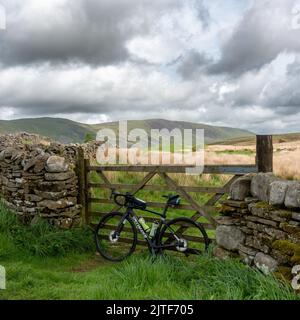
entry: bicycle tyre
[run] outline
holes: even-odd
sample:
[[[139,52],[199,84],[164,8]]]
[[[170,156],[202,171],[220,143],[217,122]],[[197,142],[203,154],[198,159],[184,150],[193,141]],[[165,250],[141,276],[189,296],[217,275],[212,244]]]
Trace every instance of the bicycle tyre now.
[[[127,217],[125,221],[124,228],[121,232],[117,240],[112,238],[113,226],[117,227],[120,221],[124,214],[117,212],[112,212],[105,215],[100,221],[95,230],[95,241],[97,250],[104,259],[115,262],[119,262],[127,258],[135,251],[137,243],[137,231],[135,226],[131,218]],[[125,226],[128,225],[129,227]]]

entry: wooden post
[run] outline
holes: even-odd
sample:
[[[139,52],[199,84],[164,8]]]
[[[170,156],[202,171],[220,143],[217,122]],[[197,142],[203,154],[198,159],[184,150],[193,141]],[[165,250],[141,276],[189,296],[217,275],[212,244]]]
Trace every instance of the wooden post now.
[[[256,142],[256,164],[259,172],[267,173],[268,172],[273,172],[273,142],[272,135],[257,135]]]
[[[82,208],[81,211],[82,221],[83,225],[88,223],[86,217],[87,217],[86,208],[86,200],[87,202],[86,195],[86,191],[85,193],[86,187],[86,172],[85,174],[86,169],[85,167],[84,150],[80,147],[78,148],[77,157],[77,164],[76,168],[78,179],[78,188],[79,186],[78,194],[78,201]]]
[[[90,160],[88,159],[84,159],[84,165],[85,169],[84,173],[85,185],[85,210],[84,208],[85,220],[86,224],[90,224],[91,220],[90,214],[91,210],[91,204],[89,200],[90,196],[89,181],[89,174]]]

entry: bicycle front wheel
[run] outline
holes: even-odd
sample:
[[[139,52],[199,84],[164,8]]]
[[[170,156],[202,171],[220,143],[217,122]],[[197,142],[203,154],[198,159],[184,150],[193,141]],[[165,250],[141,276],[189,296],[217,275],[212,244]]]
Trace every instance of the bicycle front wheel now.
[[[201,224],[194,221],[188,218],[181,217],[183,218],[177,218],[170,221],[164,226],[160,234],[159,238],[159,242],[162,247],[162,250],[167,251],[173,255],[180,255],[191,256],[200,255],[207,251],[210,241],[204,228]]]
[[[135,250],[137,242],[137,231],[133,222],[131,218],[127,217],[122,223],[122,219],[124,215],[118,212],[113,212],[104,216],[100,221],[95,231],[95,240],[97,249],[101,256],[108,260],[117,262],[123,260],[131,255]]]

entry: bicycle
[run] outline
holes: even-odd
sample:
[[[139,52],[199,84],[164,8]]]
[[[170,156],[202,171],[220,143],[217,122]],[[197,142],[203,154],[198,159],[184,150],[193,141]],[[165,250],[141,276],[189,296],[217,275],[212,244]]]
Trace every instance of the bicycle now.
[[[147,209],[147,202],[137,198],[129,193],[124,194],[116,192],[112,190],[111,197],[118,206],[127,208],[125,213],[117,212],[111,212],[105,215],[100,221],[95,230],[95,240],[97,249],[101,256],[108,260],[117,262],[125,259],[131,255],[135,250],[138,243],[138,230],[148,245],[150,252],[154,255],[161,253],[165,250],[182,254],[186,256],[202,254],[207,251],[210,241],[204,228],[200,223],[196,222],[189,218],[181,217],[173,219],[167,222],[166,218],[169,207],[177,207],[180,203],[180,196],[176,195],[162,196],[168,199],[162,213]],[[159,221],[154,221],[151,228],[146,223],[143,217],[138,217],[134,210],[138,210],[151,213],[160,217]],[[202,239],[200,243],[199,239],[199,233]]]

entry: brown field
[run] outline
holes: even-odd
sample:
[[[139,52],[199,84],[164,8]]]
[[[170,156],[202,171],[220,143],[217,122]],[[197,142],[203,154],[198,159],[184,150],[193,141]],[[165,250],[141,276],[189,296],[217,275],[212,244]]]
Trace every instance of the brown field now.
[[[275,140],[274,147],[274,170],[275,174],[281,177],[289,179],[300,179],[300,140],[285,142]],[[216,145],[208,146],[206,150],[206,164],[255,164],[255,145],[251,142],[247,144],[241,145]]]
[[[220,165],[225,164],[229,165],[240,164],[255,164],[256,148],[255,141],[255,137],[242,138],[230,140],[211,145],[206,145],[204,156],[205,165]],[[300,133],[296,133],[292,134],[278,135],[273,136],[274,158],[274,171],[277,176],[292,180],[296,179],[300,180]],[[129,163],[133,164],[135,163],[148,164],[148,157],[136,149],[124,150],[118,149],[118,156],[122,153],[128,153],[130,159]],[[180,160],[183,155],[176,153],[161,152],[160,155],[158,164],[177,164],[181,164]],[[185,164],[195,164],[194,160],[196,154],[194,153],[185,158]],[[163,158],[170,159],[170,162],[161,161]],[[200,179],[209,179],[209,175],[205,176]],[[191,178],[187,177],[187,182]],[[136,163],[137,157],[139,159]]]

